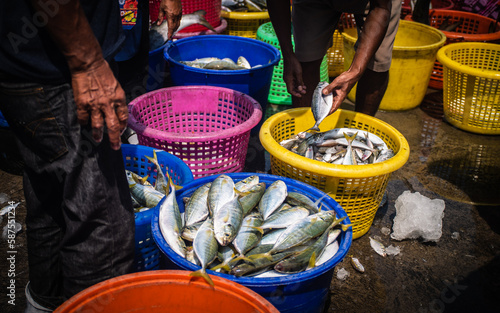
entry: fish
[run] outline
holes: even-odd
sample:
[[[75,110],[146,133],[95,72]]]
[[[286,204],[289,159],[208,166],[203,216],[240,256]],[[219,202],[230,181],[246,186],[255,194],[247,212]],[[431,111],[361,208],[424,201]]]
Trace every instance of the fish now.
[[[155,24],[150,27],[149,35],[150,45],[150,51],[156,50],[165,44],[171,38],[168,38],[168,23],[165,21],[160,25]],[[181,16],[180,24],[178,28],[174,34],[183,29],[194,24],[199,24],[204,26],[214,32],[216,32],[214,28],[210,25],[206,19],[205,20],[206,11],[202,10],[198,10],[192,13]]]
[[[344,162],[343,160],[342,165],[357,165],[357,162],[355,156],[353,152],[352,146],[352,142],[354,139],[356,135],[348,136],[348,135],[344,133],[345,137],[346,141],[347,139],[348,144],[345,157],[344,158]]]
[[[208,199],[208,194],[211,186],[211,182],[209,182],[196,189],[189,199],[185,207],[185,211],[184,217],[185,223],[185,227],[188,227],[205,220],[209,216]]]
[[[327,245],[328,240],[329,232],[332,226],[330,226],[319,236],[317,240],[305,250],[295,255],[285,259],[279,262],[274,266],[274,270],[281,273],[295,273],[303,271],[309,268],[314,268],[316,263],[316,257],[321,254]]]
[[[179,255],[185,257],[186,246],[185,243],[181,237],[181,231],[183,227],[183,222],[176,199],[175,192],[175,188],[171,182],[171,178],[169,178],[169,184],[170,191],[160,206],[159,211],[159,222],[160,230],[165,240],[171,249]]]
[[[193,241],[196,234],[201,226],[205,221],[206,219],[204,220],[199,222],[188,226],[184,225],[181,235],[182,238],[188,241]]]
[[[167,179],[165,175],[162,170],[157,158],[156,150],[153,150],[153,158],[149,157],[150,156],[145,156],[149,161],[155,165],[157,173],[157,175],[154,187],[155,189],[156,190],[164,194],[168,191],[167,187],[168,183]]]
[[[220,245],[225,246],[231,243],[238,233],[240,229],[243,218],[243,208],[238,200],[238,196],[235,194],[233,198],[216,211],[213,216],[214,222],[214,227],[215,237]]]
[[[274,213],[258,227],[255,227],[263,232],[268,229],[274,229],[285,228],[289,226],[298,220],[309,216],[309,210],[304,207],[299,206],[295,206],[288,209],[282,210],[278,212]]]
[[[369,237],[370,241],[370,245],[374,250],[375,252],[383,257],[386,257],[387,253],[386,255],[385,247],[383,244],[376,240],[371,237]]]
[[[311,105],[311,109],[315,120],[316,121],[313,127],[308,130],[309,131],[311,130],[319,132],[320,130],[319,126],[324,119],[329,115],[333,105],[333,94],[323,95],[322,90],[330,84],[327,82],[319,82],[313,93],[313,97]]]
[[[312,213],[318,213],[319,211],[318,205],[321,201],[323,199],[329,195],[325,194],[315,202],[312,200],[307,196],[297,192],[288,192],[286,200],[286,202],[292,205],[301,206],[305,207],[307,209]]]
[[[218,246],[217,241],[215,237],[214,226],[214,221],[209,217],[203,224],[200,228],[195,237],[193,243],[193,247],[195,254],[201,265],[201,269],[197,271],[193,272],[188,275],[192,276],[196,276],[203,277],[212,287],[214,284],[212,280],[206,271],[207,266],[214,261],[217,256]]]
[[[263,221],[261,215],[257,212],[248,215],[243,219],[242,224],[238,233],[232,242],[236,250],[240,256],[244,256],[247,252],[256,246],[260,241],[262,237],[262,233],[256,228],[262,225]]]
[[[364,267],[361,263],[358,258],[354,257],[351,256],[351,264],[353,267],[355,269],[361,273],[363,273],[365,272],[365,268]]]
[[[262,245],[268,245],[266,244],[274,245],[279,237],[285,230],[287,228],[282,228],[280,229],[274,229],[263,236],[260,243]]]
[[[259,183],[259,176],[257,175],[252,175],[248,177],[237,182],[235,182],[235,189],[242,193],[246,192],[250,190],[256,185]]]
[[[243,215],[245,216],[246,215],[256,207],[262,197],[262,196],[266,190],[266,184],[263,182],[255,185],[251,188],[244,192],[240,194],[238,199],[243,209]]]
[[[237,64],[233,61],[229,59],[225,59],[212,61],[208,63],[203,66],[203,69],[220,70],[239,70],[246,69],[246,68]]]
[[[134,182],[131,185],[129,181],[129,188],[131,193],[133,197],[140,205],[145,207],[152,208],[156,206],[166,195],[156,190],[152,186],[148,185],[143,185],[138,182]]]
[[[209,212],[210,216],[214,216],[221,207],[227,202],[234,198],[235,192],[235,184],[231,177],[224,174],[221,174],[214,179],[209,189],[208,196],[208,202]]]
[[[280,207],[280,206],[285,200],[287,196],[287,187],[285,183],[281,180],[277,180],[271,184],[266,190],[262,196],[259,202],[259,210],[264,220],[266,220],[274,211]]]
[[[236,64],[241,67],[242,67],[246,69],[251,69],[251,66],[247,59],[243,56],[240,56],[237,60]]]
[[[229,246],[219,246],[217,255],[217,259],[221,262],[220,263],[209,269],[213,271],[224,272],[228,273],[234,265],[236,265],[237,261],[233,261],[236,257],[236,252],[233,246],[231,245],[227,245]]]

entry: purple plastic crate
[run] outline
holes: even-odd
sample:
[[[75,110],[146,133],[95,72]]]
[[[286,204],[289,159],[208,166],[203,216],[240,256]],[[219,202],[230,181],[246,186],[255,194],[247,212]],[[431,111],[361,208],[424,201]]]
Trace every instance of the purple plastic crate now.
[[[129,126],[136,131],[140,144],[166,151],[178,157],[188,165],[192,172],[195,179],[216,174],[243,171],[251,129],[258,124],[262,116],[262,110],[258,102],[244,93],[223,87],[205,86],[180,86],[160,89],[145,94],[133,100],[130,104]]]

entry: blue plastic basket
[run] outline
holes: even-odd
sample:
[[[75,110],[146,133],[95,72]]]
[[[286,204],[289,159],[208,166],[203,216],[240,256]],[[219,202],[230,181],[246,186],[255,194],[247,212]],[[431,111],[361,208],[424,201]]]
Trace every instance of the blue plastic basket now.
[[[208,274],[219,276],[233,281],[251,289],[265,298],[281,312],[314,313],[323,312],[326,302],[335,266],[345,257],[352,243],[352,232],[350,228],[347,232],[341,232],[339,250],[335,256],[326,262],[312,269],[302,272],[286,276],[265,278],[241,277],[215,272],[208,270]],[[165,265],[167,269],[179,269],[193,271],[200,269],[200,267],[191,263],[173,251],[168,245],[162,235],[159,226],[159,208],[160,204],[153,210],[152,227],[153,237],[161,251],[168,257],[169,262]],[[249,173],[230,173],[228,174],[235,182],[252,175],[258,175],[261,182],[265,182],[268,186],[278,179],[285,182],[289,191],[299,192],[308,196],[313,199],[318,199],[326,195],[325,193],[314,187],[295,180],[274,175]],[[176,195],[180,210],[184,211],[183,197],[188,197],[199,187],[206,183],[214,180],[219,175],[214,175],[198,179],[185,185]],[[350,224],[346,213],[334,199],[327,196],[322,201],[322,210],[335,210],[337,217],[346,217],[342,224]]]
[[[164,52],[164,56],[168,63],[173,86],[205,85],[229,88],[247,94],[260,104],[265,113],[274,66],[280,61],[280,51],[268,43],[249,38],[227,35],[205,35],[185,38],[172,42],[167,43]],[[206,57],[229,58],[236,62],[240,56],[244,56],[252,66],[261,65],[255,68],[239,70],[217,70],[194,68],[181,63],[179,61],[190,61]]]
[[[134,270],[141,271],[159,269],[160,257],[159,249],[152,238],[151,229],[151,222],[153,209],[135,213],[135,251]],[[149,174],[148,181],[154,184],[157,175],[156,166],[149,161],[145,156],[153,157],[153,148],[139,145],[122,144],[122,152],[125,168],[143,177]],[[164,151],[157,151],[157,157],[160,165],[164,173],[168,172],[174,183],[181,186],[193,181],[193,176],[189,167],[181,160],[177,157]]]

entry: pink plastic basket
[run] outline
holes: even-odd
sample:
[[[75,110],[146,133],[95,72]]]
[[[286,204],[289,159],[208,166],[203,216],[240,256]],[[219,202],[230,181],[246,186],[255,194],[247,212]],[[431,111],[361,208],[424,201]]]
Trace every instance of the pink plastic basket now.
[[[195,179],[206,176],[217,174],[243,171],[251,129],[258,124],[262,117],[262,109],[258,102],[246,94],[228,88],[209,86],[180,86],[160,89],[145,94],[131,101],[129,107],[130,112],[129,125],[137,133],[140,144],[169,152],[184,161],[190,168]]]

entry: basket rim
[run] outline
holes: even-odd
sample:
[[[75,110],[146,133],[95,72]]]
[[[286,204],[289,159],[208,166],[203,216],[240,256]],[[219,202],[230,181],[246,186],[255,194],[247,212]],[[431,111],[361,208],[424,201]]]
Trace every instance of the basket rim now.
[[[319,173],[324,176],[347,178],[361,178],[378,176],[388,174],[395,171],[400,168],[407,162],[410,152],[410,148],[406,139],[399,131],[389,124],[374,117],[361,113],[349,110],[337,109],[332,115],[347,115],[351,120],[355,120],[357,115],[370,120],[382,126],[394,135],[395,141],[399,144],[400,148],[398,152],[391,158],[385,161],[379,163],[363,165],[337,165],[308,159],[288,150],[280,145],[271,135],[271,126],[284,116],[287,115],[296,117],[307,113],[312,115],[311,108],[305,107],[289,109],[275,114],[268,118],[263,124],[260,131],[259,136],[261,143],[266,150],[272,155],[292,166],[299,169],[303,169],[309,172]],[[308,128],[304,126],[304,130],[296,129],[297,132],[304,131]]]
[[[440,36],[440,40],[435,43],[423,46],[410,46],[394,45],[393,51],[418,51],[425,50],[438,49],[444,45],[446,41],[447,37],[442,31],[428,25],[412,21],[404,20],[400,20],[400,25],[403,24],[411,25],[414,27],[422,29],[426,29]],[[343,32],[342,31],[342,35],[344,39],[352,43],[356,42],[357,38]]]
[[[461,72],[466,74],[489,79],[500,79],[500,71],[496,71],[484,69],[479,69],[475,68],[465,65],[453,60],[447,56],[447,52],[451,50],[461,49],[463,48],[470,49],[482,49],[495,50],[500,51],[500,45],[496,44],[479,42],[462,42],[458,43],[452,43],[445,46],[440,49],[437,54],[437,59],[442,65],[447,67],[453,70]]]
[[[343,232],[344,239],[339,243],[339,249],[333,258],[320,265],[306,271],[279,277],[260,278],[246,277],[245,276],[239,277],[223,273],[215,272],[208,270],[209,274],[225,278],[248,287],[262,287],[275,286],[276,284],[293,283],[297,283],[311,279],[311,275],[315,275],[319,276],[331,270],[331,266],[336,266],[347,254],[352,244],[353,232],[351,226],[347,231]],[[177,265],[180,263],[185,266],[190,270],[196,270],[201,267],[194,264],[183,258],[171,249],[161,233],[159,226],[159,209],[165,198],[153,209],[153,216],[151,222],[151,227],[152,237],[161,251],[169,258],[166,252],[172,255],[171,261]],[[247,172],[242,172],[238,173],[228,173],[224,174],[232,178],[235,182],[252,175],[257,175],[261,178],[272,180],[283,180],[287,185],[290,181],[295,188],[309,194],[313,193],[317,195],[318,199],[328,194],[317,188],[300,181],[293,179],[270,174],[259,174]],[[179,206],[184,205],[178,202],[183,197],[185,192],[189,192],[193,188],[214,180],[220,174],[216,174],[194,180],[183,187],[176,196]],[[346,217],[341,223],[347,225],[351,223],[350,218],[345,211],[336,200],[331,197],[327,197],[332,205],[337,217]]]
[[[152,137],[160,140],[177,142],[181,140],[198,142],[219,140],[233,137],[237,134],[242,134],[249,131],[260,122],[263,114],[260,104],[254,99],[248,95],[235,90],[223,87],[200,85],[192,85],[188,86],[179,86],[162,88],[144,94],[136,98],[129,103],[129,112],[136,103],[153,96],[158,93],[169,92],[181,92],[187,90],[200,90],[200,89],[221,91],[234,94],[237,96],[245,98],[252,104],[254,111],[248,120],[239,125],[223,130],[213,132],[201,133],[175,133],[153,129],[152,127],[146,126],[138,121],[133,114],[129,114],[129,118],[128,123],[131,128],[139,134],[143,136]]]
[[[175,41],[169,41],[164,47],[163,55],[167,62],[172,63],[183,68],[184,70],[202,74],[212,73],[220,75],[247,75],[253,72],[267,71],[269,67],[274,67],[280,61],[281,55],[280,51],[275,47],[265,42],[251,38],[229,35],[205,35],[201,36],[195,36],[179,39]],[[214,40],[219,41],[225,41],[229,42],[240,41],[258,44],[267,49],[275,55],[275,58],[270,62],[266,64],[263,64],[259,67],[249,69],[227,70],[204,69],[192,67],[182,63],[176,60],[170,56],[169,51],[177,45],[181,45],[187,42],[196,41],[204,41]]]
[[[454,39],[461,39],[471,41],[492,41],[500,39],[500,30],[493,33],[477,34],[458,33],[458,32],[439,30],[446,35],[447,38]],[[472,17],[477,20],[482,20],[489,23],[496,22],[499,27],[500,22],[497,22],[493,19],[479,14],[470,12],[454,10],[440,9],[429,9],[430,15],[434,12],[446,14],[451,15]],[[408,14],[404,19],[412,19],[412,14]]]
[[[270,19],[268,11],[258,12],[229,12],[222,10],[221,11],[221,17],[225,18],[234,19],[242,19],[246,20],[253,19]]]

